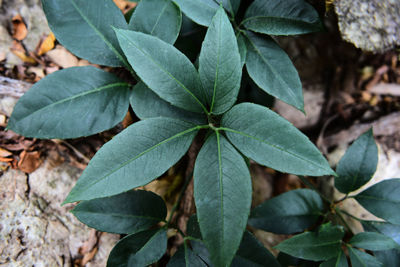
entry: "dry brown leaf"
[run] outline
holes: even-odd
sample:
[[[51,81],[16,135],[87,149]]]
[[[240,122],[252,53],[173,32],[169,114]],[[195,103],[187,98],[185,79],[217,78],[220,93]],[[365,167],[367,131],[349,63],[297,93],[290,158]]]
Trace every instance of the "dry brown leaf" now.
[[[98,246],[97,248],[99,238],[101,235],[101,233],[96,231],[97,230],[93,229],[90,232],[89,239],[86,241],[84,243],[79,249],[79,254],[83,255],[83,258],[75,262],[78,266],[85,266],[88,262],[92,260],[96,254],[98,250]]]
[[[24,48],[20,42],[14,40],[11,49],[10,47],[11,52],[15,54],[18,57],[24,62],[34,64],[36,63],[36,60],[34,58],[27,54],[26,50]]]
[[[7,150],[0,147],[0,157],[4,157],[2,158],[8,157],[12,155],[13,155],[13,153]]]
[[[27,37],[28,31],[25,23],[23,19],[19,13],[12,18],[12,22],[13,32],[12,37],[17,40],[21,41]]]
[[[5,60],[6,58],[6,53],[1,51],[0,52],[0,62]]]
[[[6,127],[7,125],[7,118],[4,114],[0,114],[0,126],[2,127]]]
[[[136,3],[124,0],[113,0],[116,5],[121,11],[126,12],[132,8],[133,8],[138,4]]]
[[[59,45],[57,45],[55,49],[52,50],[47,52],[46,54],[51,60],[51,61],[64,68],[75,67],[73,66],[78,66],[78,58],[71,53],[66,49],[63,47]]]
[[[36,151],[31,152],[23,151],[22,151],[20,155],[20,159],[17,166],[21,171],[28,173],[30,173],[34,171],[41,165],[42,161],[41,157],[40,156],[40,152]]]
[[[35,82],[36,82],[45,77],[44,70],[42,68],[36,67],[30,67],[27,69],[27,73],[30,74],[34,74],[35,76],[35,80],[34,78]]]
[[[49,66],[45,68],[46,73],[47,75],[59,70],[61,68],[57,66]]]
[[[122,122],[122,125],[124,129],[131,125],[133,123],[133,119],[129,111],[128,111]]]
[[[13,158],[6,158],[0,157],[0,162],[9,162],[13,161]]]
[[[374,94],[381,95],[385,95],[400,96],[400,86],[399,84],[387,83],[379,83],[372,87],[369,91]]]
[[[45,39],[40,42],[36,51],[37,51],[37,55],[41,56],[42,55],[46,53],[54,48],[56,39],[53,33],[50,33]]]

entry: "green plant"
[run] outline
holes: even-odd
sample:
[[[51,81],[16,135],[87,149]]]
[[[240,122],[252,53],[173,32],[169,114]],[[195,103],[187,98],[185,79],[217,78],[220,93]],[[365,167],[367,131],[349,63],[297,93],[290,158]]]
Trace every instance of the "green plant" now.
[[[145,266],[156,262],[165,254],[167,246],[167,230],[174,227],[184,238],[183,245],[169,262],[169,266],[249,266],[253,264],[268,266],[279,266],[277,260],[245,229],[249,217],[252,191],[247,159],[280,171],[301,175],[318,176],[335,174],[316,147],[303,134],[287,121],[266,107],[250,103],[236,104],[239,92],[247,89],[247,82],[242,82],[242,69],[245,64],[249,76],[259,88],[303,111],[303,100],[300,80],[289,58],[268,34],[283,35],[309,33],[321,29],[322,24],[316,11],[303,0],[277,1],[256,0],[249,4],[234,0],[215,1],[211,0],[141,0],[133,13],[124,17],[111,0],[42,0],[43,6],[50,26],[59,41],[74,54],[97,64],[114,67],[124,66],[131,75],[118,71],[119,76],[94,67],[78,67],[62,70],[48,76],[36,84],[19,100],[7,127],[28,137],[47,138],[72,138],[94,134],[111,128],[121,121],[130,103],[136,115],[142,120],[128,127],[106,144],[97,152],[68,196],[64,203],[80,201],[73,211],[77,218],[91,227],[107,232],[127,234],[114,248],[109,257],[108,266]],[[167,220],[165,203],[154,193],[133,189],[147,184],[160,176],[181,159],[200,130],[206,134],[196,142],[204,142],[196,160],[194,171],[194,195],[197,212],[189,221],[186,235],[173,223],[172,216],[181,199],[180,197]],[[251,213],[249,224],[265,230],[286,234],[300,232],[314,225],[324,209],[320,196],[312,190],[304,189],[287,193],[263,204]],[[345,257],[339,252],[344,229],[325,223],[317,233],[309,232],[295,236],[279,245],[278,249],[299,258],[318,261]],[[208,27],[196,66],[185,55],[172,45],[177,39],[183,48],[184,34],[179,36],[182,19],[181,10],[194,22]],[[339,170],[350,170],[354,165],[339,168],[338,188],[354,189],[368,179],[349,184],[349,180]],[[335,242],[324,251],[310,249],[320,242],[334,237]],[[298,240],[311,244],[305,254],[299,255],[293,247]],[[182,192],[191,179],[190,174],[186,179]],[[356,256],[363,252],[356,250],[349,250]],[[247,10],[241,16],[239,6]]]

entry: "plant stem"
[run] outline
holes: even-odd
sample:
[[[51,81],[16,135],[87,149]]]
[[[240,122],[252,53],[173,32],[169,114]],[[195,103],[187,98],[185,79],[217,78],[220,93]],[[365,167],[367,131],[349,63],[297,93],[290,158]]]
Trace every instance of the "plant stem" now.
[[[351,228],[347,222],[344,218],[341,212],[341,210],[336,207],[335,209],[336,213],[341,220],[345,226],[350,232],[354,234]]]
[[[321,197],[323,199],[329,203],[333,202],[331,201],[333,200],[331,200],[325,196],[320,192],[319,191],[315,186],[304,177],[302,176],[298,176],[301,181],[307,186],[317,192]]]

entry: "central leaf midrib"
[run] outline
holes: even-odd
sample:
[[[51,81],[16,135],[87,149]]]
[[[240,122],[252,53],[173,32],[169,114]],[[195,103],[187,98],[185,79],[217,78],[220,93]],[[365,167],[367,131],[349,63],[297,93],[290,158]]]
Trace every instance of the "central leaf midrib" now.
[[[75,9],[83,19],[95,32],[105,43],[113,52],[118,58],[120,60],[124,63],[125,66],[129,67],[129,65],[125,58],[124,58],[114,46],[112,43],[107,40],[107,39],[101,32],[90,20],[80,9],[77,5],[74,0],[70,0],[71,3]]]
[[[212,113],[214,107],[216,95],[217,86],[218,82],[219,72],[220,53],[221,47],[221,36],[222,32],[221,31],[222,24],[222,20],[220,17],[219,23],[219,27],[217,37],[217,41],[218,45],[217,50],[217,61],[215,74],[214,79],[214,83],[212,100],[210,109],[210,113]]]
[[[145,216],[128,214],[114,213],[105,213],[89,211],[83,211],[75,210],[77,211],[73,211],[73,213],[79,213],[92,214],[96,214],[104,216],[122,217],[133,218],[140,218],[152,220],[156,221],[160,221],[163,219],[149,216]]]
[[[89,184],[80,188],[82,192],[82,188],[86,189],[91,187],[96,184],[102,181],[112,174],[116,172],[130,163],[139,158],[147,153],[168,142],[193,131],[197,130],[201,126],[197,126],[195,127],[194,127],[178,133],[154,145],[140,153],[134,157],[124,162],[117,167],[112,170],[97,180],[96,180]]]
[[[149,59],[162,71],[170,77],[196,101],[207,114],[207,110],[198,98],[183,84],[177,79],[168,71],[165,69],[160,65],[158,63],[156,60],[154,60],[152,56],[148,54],[140,48],[133,42],[129,40],[129,39],[124,33],[120,31],[120,34],[125,38],[128,43],[132,45],[140,51],[145,57]]]
[[[295,25],[301,23],[309,24],[311,26],[317,23],[318,23],[318,21],[312,22],[307,22],[303,20],[299,19],[288,18],[284,17],[280,17],[264,15],[259,15],[255,16],[252,16],[245,19],[240,23],[243,24],[252,20],[259,19],[274,19],[286,21],[295,23],[293,24]]]
[[[165,3],[158,17],[157,18],[155,23],[150,33],[152,36],[153,34],[153,33],[161,18],[167,7],[168,3],[169,2],[165,2]]]
[[[223,183],[222,178],[223,180],[222,162],[221,149],[219,132],[218,131],[216,132],[217,142],[218,164],[219,170],[218,168],[219,177],[220,193],[220,197],[221,205],[220,203],[221,215],[222,222],[221,225],[220,246],[222,248],[224,248],[224,239],[225,241],[224,234],[225,236],[224,227],[224,210],[223,191]]]
[[[92,94],[105,90],[116,87],[120,87],[125,86],[123,87],[127,87],[131,86],[127,83],[117,82],[119,83],[114,83],[92,89],[91,90],[82,92],[76,95],[71,96],[58,101],[54,102],[49,105],[43,107],[29,114],[25,117],[23,119],[29,118],[37,113],[53,107],[57,105],[60,105],[66,102],[71,101],[78,98],[83,97],[87,95]]]
[[[291,155],[294,157],[309,163],[321,169],[326,170],[328,170],[327,169],[311,161],[296,154],[285,149],[275,145],[267,142],[258,138],[243,132],[238,131],[233,129],[222,127],[221,130],[229,131],[255,140],[259,142],[263,143],[276,149]]]

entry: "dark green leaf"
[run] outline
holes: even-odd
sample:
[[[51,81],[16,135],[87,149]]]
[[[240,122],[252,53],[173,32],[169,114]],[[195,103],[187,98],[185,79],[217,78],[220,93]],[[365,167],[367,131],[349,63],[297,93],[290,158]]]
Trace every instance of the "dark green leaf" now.
[[[204,26],[208,26],[211,22],[219,7],[219,5],[213,0],[174,0],[179,6],[184,14],[192,20],[197,23]]]
[[[362,206],[375,215],[390,222],[394,224],[400,224],[400,179],[390,179],[381,182],[372,186],[355,196],[355,198]]]
[[[241,62],[241,66],[243,67],[246,61],[247,50],[245,37],[241,34],[243,33],[238,33],[237,36],[237,40],[238,46]]]
[[[234,17],[238,10],[240,5],[241,0],[214,0],[218,3],[222,4],[225,9]]]
[[[271,37],[258,35],[247,31],[247,44],[246,67],[249,75],[258,86],[265,91],[270,94],[304,112],[304,103],[301,83],[297,71],[288,56]]]
[[[190,242],[194,252],[195,252],[197,256],[201,258],[203,262],[204,262],[209,266],[211,267],[214,266],[211,262],[210,258],[210,254],[207,248],[202,241],[196,240],[191,240],[191,242]]]
[[[135,31],[138,31],[155,36],[168,43],[174,44],[179,34],[182,21],[181,13],[179,7],[175,3],[170,0],[142,0],[135,9],[134,13],[129,24],[129,28]]]
[[[111,128],[121,121],[122,121],[128,109],[129,103],[129,85],[113,75],[94,67],[88,66],[86,67],[75,67],[62,70],[49,75],[35,84],[18,102],[14,109],[13,113],[9,122],[8,127],[14,131],[27,137],[46,138],[73,138],[91,135]]]
[[[385,222],[371,221],[362,221],[362,225],[363,225],[365,231],[373,231],[381,233],[391,238],[400,245],[400,225],[396,225]]]
[[[206,267],[208,266],[185,242],[184,245],[181,246],[168,263],[166,267]]]
[[[156,117],[165,117],[176,118],[185,121],[191,122],[197,124],[206,124],[207,120],[204,114],[200,114],[187,111],[178,108],[163,100],[147,87],[143,82],[139,82],[133,89],[132,94],[131,92],[130,102],[133,110],[138,117],[143,120],[144,119]]]
[[[303,231],[314,224],[322,213],[323,207],[323,203],[319,195],[315,191],[307,189],[298,189],[282,194],[263,203],[254,209],[251,214],[248,222],[251,226],[270,232],[281,234],[291,234]]]
[[[396,249],[392,249],[392,250],[374,252],[374,254],[377,259],[377,260],[381,262],[383,266],[391,267],[392,266],[400,266],[400,251]]]
[[[194,170],[194,195],[199,223],[202,235],[211,255],[212,262],[217,266],[228,266],[231,262],[240,244],[250,210],[251,198],[251,183],[249,171],[244,160],[241,156],[226,139],[218,132],[208,138],[197,157]]]
[[[107,263],[107,267],[120,267],[147,266],[159,260],[165,252],[167,248],[167,235],[165,229],[156,229],[154,230],[148,230],[129,235],[124,238],[117,243],[110,253]]]
[[[343,252],[344,251],[340,251],[338,256],[336,258],[332,258],[332,259],[321,264],[320,267],[348,267],[348,264],[346,256]]]
[[[348,149],[338,164],[336,171],[338,175],[335,179],[335,187],[341,192],[346,194],[356,190],[368,182],[372,177],[376,170],[378,159],[378,152],[376,144],[373,137],[372,129],[371,129],[359,137]]]
[[[349,250],[350,258],[352,266],[353,267],[383,267],[382,263],[380,262],[374,257],[366,253],[356,249],[349,247],[348,246]]]
[[[129,62],[138,75],[147,86],[163,99],[178,107],[191,111],[200,113],[207,110],[202,103],[206,103],[204,94],[197,71],[191,62],[181,52],[171,45],[153,36],[138,32],[123,30],[116,30],[117,36],[121,46],[127,57]]]
[[[352,237],[352,239],[348,243],[356,247],[361,248],[368,250],[375,251],[388,250],[392,249],[397,248],[399,249],[400,247],[393,239],[382,234],[374,232],[361,232]]]
[[[259,105],[248,103],[243,103],[235,106],[222,117],[222,129],[226,131],[228,139],[246,156],[261,164],[275,169],[279,171],[303,175],[319,176],[329,174],[335,174],[331,169],[328,163],[315,146],[311,143],[309,139],[290,123],[272,111],[265,107]]]
[[[237,42],[232,26],[224,10],[220,8],[214,17],[209,27],[203,43],[199,59],[199,72],[201,81],[206,93],[210,111],[215,114],[221,114],[230,108],[235,103],[239,91],[242,71],[241,72],[240,57]]]
[[[151,192],[140,190],[136,191],[129,191],[112,197],[96,199],[82,202],[75,207],[72,212],[80,221],[91,227],[101,231],[106,232],[125,234],[138,232],[146,229],[165,219],[167,212],[164,201],[157,195]]]
[[[258,32],[273,35],[286,35],[301,34],[319,31],[322,29],[322,23],[319,18],[318,14],[314,8],[304,0],[287,0],[283,1],[269,0],[255,0],[249,7],[246,12],[245,17],[242,23],[249,29]]]
[[[122,13],[112,0],[42,0],[43,7],[50,27],[59,42],[74,54],[93,63],[110,66],[129,66],[118,44],[118,42],[112,27],[126,29],[128,26]]]
[[[318,233],[312,232],[308,232],[297,235],[293,237],[282,242],[277,246],[275,248],[288,254],[299,258],[316,261],[328,260],[332,258],[337,257],[341,251],[341,241],[344,235],[343,229],[337,226],[332,226],[329,224],[324,224]]]
[[[232,263],[231,267],[258,267],[262,266],[275,267],[280,267],[280,265],[272,254],[248,231],[245,231],[238,251]]]
[[[198,223],[196,213],[189,218],[189,219],[187,223],[187,235],[191,237],[197,238],[198,239],[202,239],[202,238],[199,225]]]
[[[136,187],[145,185],[164,173],[184,155],[188,149],[199,128],[189,123],[170,118],[152,118],[135,123],[127,128],[102,147],[94,156],[65,201],[65,203],[110,196],[124,192]]]

